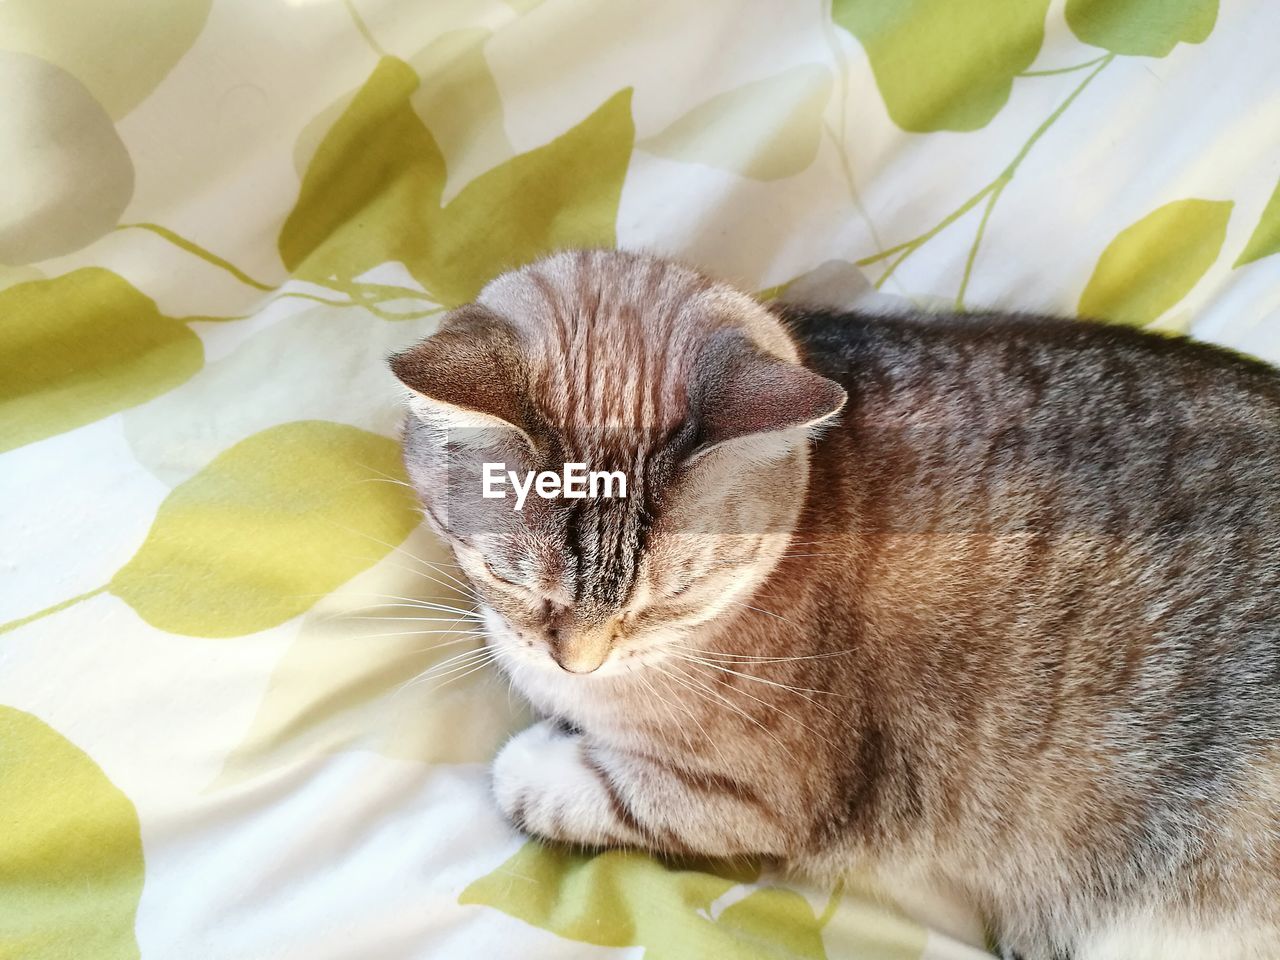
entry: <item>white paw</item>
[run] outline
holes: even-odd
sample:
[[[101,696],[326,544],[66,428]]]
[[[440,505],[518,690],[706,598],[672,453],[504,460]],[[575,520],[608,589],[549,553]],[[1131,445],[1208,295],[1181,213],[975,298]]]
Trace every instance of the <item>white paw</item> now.
[[[494,760],[492,771],[493,790],[499,809],[514,826],[523,832],[563,842],[597,845],[616,845],[635,841],[631,831],[617,821],[611,810],[610,799],[600,776],[584,763],[581,735],[563,732],[544,720],[513,737]]]
[[[563,749],[558,749],[557,739],[570,740],[571,738],[559,732],[547,721],[543,721],[517,734],[504,746],[493,763],[492,770],[493,789],[499,808],[518,829],[526,829],[522,823],[527,808],[539,796],[548,792],[550,785],[545,774],[556,761],[564,762]]]

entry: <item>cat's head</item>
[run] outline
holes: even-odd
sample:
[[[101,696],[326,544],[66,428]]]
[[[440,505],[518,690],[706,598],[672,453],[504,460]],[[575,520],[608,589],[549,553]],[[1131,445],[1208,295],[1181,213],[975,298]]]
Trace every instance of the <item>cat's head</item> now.
[[[809,439],[846,401],[843,388],[801,366],[794,346],[776,317],[752,299],[673,262],[623,252],[581,251],[557,255],[500,277],[484,288],[476,302],[447,314],[437,333],[391,359],[392,370],[410,391],[404,446],[408,471],[434,529],[447,542],[478,593],[492,638],[508,661],[569,673],[609,675],[690,645],[695,628],[734,609],[773,569],[794,527],[807,484]],[[516,509],[529,473],[564,476],[567,463],[586,497],[549,496],[553,480],[535,480]]]

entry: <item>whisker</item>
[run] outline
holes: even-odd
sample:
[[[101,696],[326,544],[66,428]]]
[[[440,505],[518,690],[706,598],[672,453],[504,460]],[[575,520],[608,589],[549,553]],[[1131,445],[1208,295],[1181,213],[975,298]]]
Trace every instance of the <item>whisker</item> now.
[[[387,477],[377,476],[379,477],[371,477],[352,482],[362,484],[375,482],[392,484],[405,487],[409,489],[414,489],[411,484],[406,482]]]
[[[407,482],[391,476],[382,471],[367,464],[357,462],[356,465],[376,475],[376,477],[386,481],[395,483],[412,488],[411,484]]]
[[[746,673],[696,657],[692,657],[675,654],[680,658],[753,681],[783,689],[799,694],[809,693],[834,697],[841,699],[852,699],[846,696],[829,691],[795,686]],[[818,702],[809,697],[802,697],[818,706]]]
[[[438,565],[417,557],[418,562],[428,566],[431,571],[447,578],[452,589],[456,589],[468,596],[476,596],[476,592],[473,586],[467,581],[454,576],[443,569]],[[446,586],[445,582],[423,573],[424,578]]]
[[[364,596],[386,600],[399,601],[401,603],[389,603],[380,605],[389,608],[405,606],[453,614],[466,615],[471,615],[477,612],[479,608],[479,603],[467,610],[449,604],[445,604],[434,601],[392,595],[378,594],[370,594]]]
[[[410,654],[420,654],[442,650],[445,648],[464,643],[470,643],[474,644],[478,639],[484,639],[473,636],[463,636],[453,640],[442,641],[433,643],[423,647],[417,647],[403,652]],[[414,636],[417,634],[404,634],[402,635],[390,635],[393,636]],[[374,639],[379,637],[372,637],[369,639]]]
[[[357,614],[345,611],[338,611],[315,618],[316,622],[329,623],[348,620],[355,621],[381,621],[412,620],[418,622],[454,625],[464,623],[482,625],[482,621],[476,616],[463,616],[455,615],[412,617],[404,617],[396,615],[381,616]],[[396,604],[392,605],[384,605],[375,609],[423,609],[415,605],[405,604]],[[427,609],[427,613],[433,612]]]
[[[436,612],[429,607],[425,607],[424,604],[416,602],[399,602],[395,603],[380,603],[367,607],[363,607],[358,609],[371,609],[375,610],[384,609],[402,609],[425,610],[428,612]],[[342,612],[326,615],[328,616],[338,616],[349,615]],[[457,615],[457,611],[452,609],[447,611],[442,611],[448,614]],[[441,619],[453,619],[450,615]],[[471,611],[467,615],[474,615]]]
[[[494,655],[492,650],[486,646],[480,646],[449,657],[413,677],[399,688],[392,696],[398,695],[404,691],[429,680],[451,675],[459,670],[465,669],[476,663],[483,662]]]
[[[743,695],[777,712],[820,740],[834,747],[834,743],[820,734],[791,714],[776,705],[756,696],[745,689],[737,687],[737,691]],[[831,713],[828,708],[822,707],[826,712]],[[767,729],[762,724],[761,729]],[[716,667],[713,669],[726,669]],[[780,745],[783,743],[779,740]],[[814,704],[820,706],[822,705]],[[835,716],[835,714],[830,715]]]
[[[473,636],[467,636],[451,640],[434,643],[424,647],[417,648],[410,652],[417,653],[424,653],[441,649],[463,643],[473,643],[478,639],[484,639]]]
[[[716,691],[708,687],[693,677],[681,672],[679,676],[673,673],[668,673],[659,666],[658,669],[681,685],[696,693],[700,693],[704,698],[713,697],[712,704],[717,701],[757,727],[773,739],[780,747],[786,748],[786,744],[756,718],[751,716],[739,705],[733,703]]]
[[[430,613],[438,613],[461,618],[475,619],[479,609],[477,605],[465,610],[459,607],[427,601],[416,604],[394,605],[384,605],[388,609],[415,608]]]
[[[307,599],[315,601],[332,598],[337,599],[345,599],[345,598],[366,600],[385,601],[392,600],[403,601],[409,605],[420,606],[425,603],[435,603],[433,601],[376,593],[359,593],[340,591],[332,591],[327,593],[288,595],[290,599]],[[461,608],[450,606],[449,611],[455,611]],[[384,606],[393,606],[393,604],[378,604]],[[473,609],[479,609],[478,602]]]
[[[850,655],[858,652],[851,649],[824,653],[776,657],[770,657],[733,654],[725,652],[681,645],[670,641],[667,645],[676,649],[690,652],[699,655],[731,662],[735,661],[746,662],[764,663],[785,662],[815,659],[825,659]]]
[[[450,673],[466,665],[492,658],[495,652],[489,647],[484,644],[451,656],[433,666],[415,678],[415,682],[420,682],[425,679]],[[441,670],[446,667],[450,668],[441,674]]]
[[[507,697],[507,707],[509,712],[513,712],[514,708],[512,698],[513,693],[515,669],[513,667],[511,671],[511,676],[507,677],[506,689]],[[506,666],[510,666],[510,664],[499,664],[500,667]],[[498,673],[502,673],[501,668]]]
[[[764,615],[774,618],[798,628],[797,624],[787,618],[767,610],[753,606],[737,600],[729,599],[727,602],[735,604]]]
[[[461,631],[447,630],[429,631],[412,630],[399,632],[372,634],[358,634],[350,639],[359,640],[388,639],[406,637],[424,637],[432,634],[456,636],[460,638],[459,642],[470,640],[483,636],[483,631]],[[432,649],[446,644],[441,642],[424,649]]]
[[[482,643],[470,649],[439,661],[432,665],[418,676],[425,676],[445,667],[452,663],[487,652],[491,652],[489,647]]]
[[[456,579],[445,580],[419,569],[384,559],[384,562],[389,562],[394,568],[410,575],[424,579],[428,582],[453,593],[460,593],[468,599],[476,599],[477,595],[472,587],[459,583]],[[366,556],[357,556],[347,555],[352,559],[368,562],[370,558]],[[420,563],[427,562],[417,558]]]
[[[401,546],[382,540],[367,533],[330,520],[331,524],[353,535],[360,536],[404,555],[418,563],[422,564],[450,579],[461,588],[465,590],[469,589],[467,584],[440,568],[439,564],[419,557]],[[452,564],[455,568],[459,569],[456,564]]]
[[[645,674],[645,669],[642,665],[638,670],[634,667],[630,668],[629,672],[634,674],[636,679],[643,685],[651,697],[662,706],[666,715],[673,725],[678,725],[678,719],[671,707],[671,703],[659,693],[657,689]],[[663,740],[669,752],[672,746],[664,728],[663,733]],[[688,710],[687,705],[680,703],[681,707],[696,724],[696,719]]]
[[[414,626],[407,629],[400,634],[368,634],[361,632],[354,633],[353,637],[364,637],[394,635],[414,635],[418,636],[468,634],[481,634],[485,632],[483,627],[478,626],[462,628],[444,627],[431,627],[427,628]],[[387,622],[389,626],[398,621],[406,618],[388,618],[384,621],[380,618],[366,618],[374,621]],[[412,620],[416,618],[408,618]]]
[[[477,666],[455,677],[453,677],[429,688],[422,693],[424,697],[439,693],[440,691],[449,686],[485,669],[489,664],[485,663]]]
[[[452,683],[457,682],[469,676],[482,670],[493,662],[495,657],[491,656],[472,663],[466,664],[463,672],[456,674],[422,692],[423,697],[437,692]]]
[[[404,622],[455,623],[462,618],[444,617],[383,616],[354,616],[346,618],[355,621],[393,622],[393,621]],[[453,632],[441,630],[436,632]]]
[[[719,741],[709,736],[706,730],[690,707],[679,699],[674,701],[698,729],[703,738],[703,742],[711,744],[715,750],[724,770],[731,769]],[[668,700],[660,695],[646,676],[641,672],[637,676],[643,683],[650,693],[663,707],[673,724],[677,724],[677,720]],[[663,739],[670,753],[671,749],[669,741],[664,732]]]

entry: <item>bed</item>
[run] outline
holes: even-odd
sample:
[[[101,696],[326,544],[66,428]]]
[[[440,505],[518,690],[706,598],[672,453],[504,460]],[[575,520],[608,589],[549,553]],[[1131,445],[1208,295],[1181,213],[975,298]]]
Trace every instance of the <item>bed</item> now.
[[[27,960],[353,960],[542,958],[963,960],[987,955],[981,921],[948,891],[883,887],[855,875],[836,887],[795,883],[757,864],[660,863],[638,853],[583,854],[526,843],[499,818],[487,795],[486,760],[530,718],[496,675],[465,657],[479,643],[447,555],[420,522],[398,458],[399,389],[383,363],[501,271],[563,246],[616,245],[679,256],[764,297],[883,309],[1012,307],[1085,315],[1199,337],[1280,363],[1280,18],[1271,0],[813,0],[409,2],[405,0],[5,0],[0,10],[0,658],[0,957]]]

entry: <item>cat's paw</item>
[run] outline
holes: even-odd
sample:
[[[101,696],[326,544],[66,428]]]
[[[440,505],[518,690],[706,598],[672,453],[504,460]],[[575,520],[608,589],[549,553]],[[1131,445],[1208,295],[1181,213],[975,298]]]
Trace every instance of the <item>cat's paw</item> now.
[[[554,788],[550,773],[552,767],[564,765],[564,745],[558,741],[568,741],[575,754],[577,750],[576,738],[547,720],[530,727],[513,737],[498,754],[492,765],[492,786],[497,805],[504,816],[516,829],[526,833],[532,832],[528,817],[530,812],[541,806],[543,800]]]
[[[1018,950],[999,943],[996,948],[997,956],[1002,960],[1025,960],[1034,956],[1038,957],[1040,954],[1027,953],[1024,959],[1024,954]],[[1044,955],[1051,960],[1072,960],[1073,954],[1065,952],[1052,950]]]
[[[531,727],[511,739],[495,759],[492,770],[493,791],[500,811],[515,828],[527,834],[560,842],[593,846],[618,846],[636,843],[641,838],[617,816],[616,798],[604,772],[586,756],[582,735],[567,732],[546,720]]]

